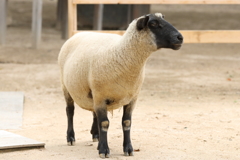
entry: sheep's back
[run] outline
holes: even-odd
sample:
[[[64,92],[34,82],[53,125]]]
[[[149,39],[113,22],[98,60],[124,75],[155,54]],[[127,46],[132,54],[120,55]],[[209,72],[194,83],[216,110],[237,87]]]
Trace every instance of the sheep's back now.
[[[71,56],[78,57],[79,54],[85,54],[85,58],[87,58],[89,54],[90,55],[98,52],[99,48],[110,48],[110,46],[114,45],[121,37],[121,36],[114,34],[101,33],[89,32],[82,32],[76,34],[68,40],[66,42],[61,49],[58,60],[59,60],[60,67],[61,66],[63,66],[67,59]]]

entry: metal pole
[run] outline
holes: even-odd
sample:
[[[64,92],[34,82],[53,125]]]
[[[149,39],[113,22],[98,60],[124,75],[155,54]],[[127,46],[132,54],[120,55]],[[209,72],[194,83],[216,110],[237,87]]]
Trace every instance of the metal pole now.
[[[102,26],[103,18],[104,5],[102,4],[98,4],[100,5],[95,5],[94,8],[94,16],[93,29],[96,30],[102,30]]]
[[[63,1],[62,2],[62,9],[61,7],[62,11],[61,25],[62,35],[62,39],[67,39],[69,37],[68,32],[68,2],[69,1],[65,0]]]
[[[42,23],[42,0],[33,0],[32,13],[32,47],[36,49],[39,47],[41,39]]]
[[[130,24],[133,18],[132,17],[132,6],[133,5],[129,4],[127,10],[127,25]]]
[[[0,45],[4,45],[6,41],[6,24],[7,8],[7,0],[0,0]]]

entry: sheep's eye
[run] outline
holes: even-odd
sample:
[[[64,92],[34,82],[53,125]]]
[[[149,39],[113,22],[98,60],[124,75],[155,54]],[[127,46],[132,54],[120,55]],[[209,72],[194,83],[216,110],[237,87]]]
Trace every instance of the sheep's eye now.
[[[152,21],[150,25],[153,27],[157,27],[158,26],[157,22],[153,21],[153,23]]]
[[[165,15],[162,15],[163,20],[165,17]]]

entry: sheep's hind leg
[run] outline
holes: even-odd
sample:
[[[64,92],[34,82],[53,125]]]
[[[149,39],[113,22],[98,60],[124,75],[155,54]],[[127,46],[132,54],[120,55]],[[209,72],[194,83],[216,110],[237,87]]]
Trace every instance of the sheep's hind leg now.
[[[99,141],[98,146],[99,154],[100,158],[109,158],[110,151],[109,150],[107,139],[107,133],[109,126],[109,121],[107,115],[107,109],[105,108],[99,107],[95,107],[97,108],[96,111],[97,119],[98,123],[99,135]]]
[[[74,104],[74,102],[72,98],[69,93],[65,90],[64,89],[64,94],[67,106],[66,109],[67,118],[68,122],[67,133],[67,141],[68,145],[74,145],[75,143],[75,135],[73,125],[74,107],[75,109]]]
[[[123,145],[123,151],[125,156],[133,156],[133,148],[131,142],[130,134],[131,124],[131,118],[133,109],[136,101],[134,99],[132,102],[127,105],[125,105],[123,110],[122,125],[123,132],[124,136]]]
[[[90,132],[92,135],[93,142],[98,142],[99,139],[98,126],[97,116],[95,112],[93,112],[93,122],[91,130],[91,132]]]

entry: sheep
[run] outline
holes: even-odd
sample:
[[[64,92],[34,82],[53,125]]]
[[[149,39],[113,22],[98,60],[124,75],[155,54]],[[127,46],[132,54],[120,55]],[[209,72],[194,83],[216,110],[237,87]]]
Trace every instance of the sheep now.
[[[144,70],[146,62],[151,53],[161,48],[169,48],[175,50],[179,50],[183,42],[183,37],[171,24],[166,21],[161,13],[155,13],[142,16],[132,21],[123,36],[115,34],[88,32],[77,33],[65,42],[60,51],[58,61],[61,72],[61,82],[63,91],[67,106],[66,110],[68,122],[67,133],[67,141],[69,145],[74,145],[75,141],[75,135],[73,126],[74,102],[82,108],[93,112],[93,121],[91,131],[93,141],[98,141],[98,151],[101,158],[109,157],[110,153],[107,140],[107,133],[109,125],[109,121],[107,115],[107,111],[111,111],[123,106],[122,126],[124,138],[123,143],[123,151],[125,156],[133,156],[133,148],[131,142],[130,133],[132,121],[132,113],[144,79]]]

